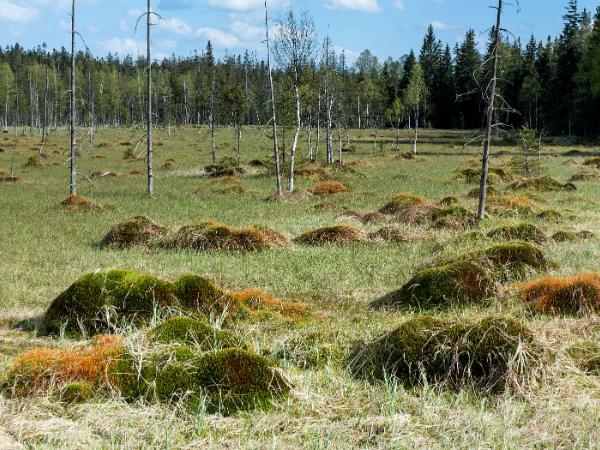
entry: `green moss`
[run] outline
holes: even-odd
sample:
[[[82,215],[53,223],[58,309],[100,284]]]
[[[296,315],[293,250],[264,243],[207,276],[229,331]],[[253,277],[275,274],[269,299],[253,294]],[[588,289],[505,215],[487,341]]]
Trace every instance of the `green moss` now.
[[[407,321],[390,333],[355,352],[351,364],[354,373],[362,377],[383,380],[392,375],[409,386],[425,381],[444,387],[456,389],[466,386],[471,386],[485,392],[500,392],[512,385],[519,387],[528,379],[534,366],[540,362],[541,352],[530,331],[519,322],[509,318],[488,318],[475,322],[457,323],[425,316],[421,316]]]
[[[205,351],[217,350],[227,348],[234,348],[249,349],[249,345],[240,338],[228,332],[216,329],[212,327],[205,321],[190,318],[180,317],[176,317],[165,321],[160,325],[150,330],[149,335],[153,341],[166,344],[181,344],[192,345]]]
[[[481,267],[468,261],[457,261],[446,264],[425,269],[416,273],[399,291],[392,293],[373,303],[373,306],[430,308],[479,303],[484,302],[495,290],[494,281],[488,272]]]
[[[541,212],[537,215],[537,218],[548,222],[558,222],[562,219],[562,215],[561,213],[557,211],[552,209],[548,209]]]
[[[600,346],[597,342],[591,341],[584,341],[573,346],[568,349],[568,352],[575,362],[578,368],[587,374],[600,376]]]
[[[594,237],[594,233],[587,231],[574,232],[570,231],[561,230],[552,235],[552,239],[557,242],[573,242],[581,240],[590,239]]]
[[[450,196],[442,199],[439,203],[442,206],[448,206],[455,205],[459,204],[459,200],[455,197]]]
[[[510,188],[514,190],[522,190],[529,189],[542,192],[565,191],[573,191],[577,189],[572,183],[562,184],[556,180],[547,176],[537,178],[530,178],[523,181],[513,183]]]
[[[543,243],[547,241],[546,235],[544,233],[541,229],[534,225],[526,223],[521,223],[516,225],[508,225],[496,228],[487,233],[487,237],[497,240],[518,240],[539,243]]]
[[[41,329],[45,334],[58,334],[63,330],[69,335],[78,335],[84,331],[89,334],[93,334],[112,331],[113,326],[121,325],[123,321],[129,321],[142,322],[150,318],[157,308],[176,304],[173,294],[173,288],[170,283],[151,276],[123,270],[108,271],[84,275],[53,301],[44,316]]]
[[[124,357],[118,364],[113,377],[115,386],[126,399],[133,400],[140,398],[162,402],[172,402],[183,401],[189,408],[196,409],[202,408],[210,412],[217,412],[227,415],[243,410],[269,407],[273,399],[283,396],[289,391],[289,385],[281,375],[270,367],[269,361],[265,358],[242,349],[228,349],[200,354],[190,347],[183,346],[175,349],[171,348],[164,349],[151,355],[139,363],[131,356]]]
[[[94,386],[90,383],[82,382],[73,382],[63,386],[61,390],[59,395],[60,401],[71,404],[74,403],[83,403],[89,400],[94,396],[95,392]]]
[[[142,245],[147,245],[154,241],[163,237],[166,233],[166,229],[158,225],[146,217],[138,216],[129,219],[114,225],[101,242],[100,246],[104,248],[125,248]]]
[[[545,256],[542,250],[534,244],[523,242],[511,242],[493,245],[484,250],[465,255],[464,258],[477,264],[482,267],[486,267],[493,272],[495,277],[498,281],[503,282],[513,279],[521,279],[532,271],[545,271],[554,266]]]
[[[173,283],[175,296],[183,307],[187,309],[192,309],[206,316],[223,316],[239,318],[248,317],[250,313],[249,309],[241,302],[231,296],[209,279],[195,275],[185,275],[180,277]]]

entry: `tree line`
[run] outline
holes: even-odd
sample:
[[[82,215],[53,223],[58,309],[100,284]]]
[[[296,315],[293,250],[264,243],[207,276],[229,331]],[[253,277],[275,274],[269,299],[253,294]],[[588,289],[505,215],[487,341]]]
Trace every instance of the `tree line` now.
[[[278,22],[273,48],[275,64],[272,72],[279,126],[290,130],[289,141],[293,144],[301,127],[317,132],[329,122],[332,134],[324,138],[331,141],[350,128],[412,127],[416,143],[418,127],[477,129],[483,127],[486,116],[485,90],[490,78],[491,56],[495,33],[492,28],[485,50],[479,51],[477,32],[468,30],[463,41],[452,48],[438,39],[430,25],[420,49],[397,59],[389,58],[382,62],[368,50],[361,53],[353,64],[349,64],[344,52],[336,51],[329,37],[318,43],[309,13],[295,13],[291,11]],[[75,66],[77,122],[82,126],[143,126],[150,102],[155,126],[216,124],[237,126],[267,125],[273,116],[267,62],[248,52],[239,55],[227,54],[218,60],[209,41],[205,49],[188,57],[171,57],[152,63],[152,99],[146,98],[146,57],[94,57],[89,51],[77,52]],[[569,0],[564,15],[564,28],[558,37],[540,40],[533,36],[525,43],[503,37],[498,50],[498,92],[507,107],[497,109],[496,121],[518,129],[525,124],[546,134],[597,137],[600,132],[600,5],[593,18],[589,11],[578,9],[577,0]],[[69,78],[71,71],[71,55],[66,49],[50,50],[43,46],[28,50],[17,44],[0,49],[0,124],[5,128],[16,126],[43,131],[68,124],[70,119]]]

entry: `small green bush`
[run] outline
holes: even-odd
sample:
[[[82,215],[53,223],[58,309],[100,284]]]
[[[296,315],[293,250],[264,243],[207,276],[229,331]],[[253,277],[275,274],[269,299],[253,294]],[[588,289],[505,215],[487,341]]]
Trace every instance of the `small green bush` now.
[[[508,318],[488,318],[475,322],[457,323],[425,316],[409,319],[392,332],[354,352],[350,365],[355,375],[374,380],[384,380],[391,376],[408,385],[416,385],[425,380],[429,383],[452,389],[471,387],[486,393],[494,393],[514,388],[519,389],[528,381],[541,361],[541,351],[530,331],[518,321]]]
[[[176,317],[167,320],[160,325],[150,330],[149,335],[153,341],[166,344],[179,344],[192,345],[204,351],[218,350],[226,348],[239,348],[249,350],[249,345],[240,338],[231,333],[213,328],[205,321],[190,318],[180,317]]]

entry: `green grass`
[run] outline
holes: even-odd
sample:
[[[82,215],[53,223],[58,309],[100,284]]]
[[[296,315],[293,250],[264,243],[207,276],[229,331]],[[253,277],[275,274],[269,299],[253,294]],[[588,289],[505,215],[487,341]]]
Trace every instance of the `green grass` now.
[[[396,159],[397,152],[378,153],[368,130],[350,132],[356,153],[344,154],[346,159],[368,163],[368,167],[351,166],[359,173],[342,173],[339,177],[351,190],[332,197],[313,197],[285,202],[265,202],[275,189],[272,178],[246,175],[238,178],[244,193],[219,193],[223,187],[198,174],[210,161],[207,129],[187,128],[168,136],[166,129],[157,131],[155,197],[145,196],[145,177],[129,175],[132,170],[144,171],[144,162],[124,161],[122,141],[137,141],[141,130],[111,129],[98,131],[95,143],[111,145],[94,150],[106,159],[90,159],[84,144],[78,170],[86,176],[97,171],[114,171],[120,176],[94,179],[95,186],[80,178],[79,194],[106,208],[101,212],[63,212],[58,203],[68,195],[67,132],[61,129],[50,135],[42,167],[24,167],[40,138],[21,135],[17,140],[16,173],[24,181],[0,186],[0,372],[20,353],[37,346],[73,346],[75,342],[37,338],[33,332],[15,330],[14,324],[42,314],[54,298],[81,275],[90,271],[123,268],[170,278],[189,272],[209,277],[228,289],[259,288],[274,296],[309,304],[316,317],[302,324],[270,322],[238,324],[234,330],[259,353],[275,356],[290,353],[289,342],[308,335],[315,347],[334,348],[329,354],[348,353],[355,343],[368,341],[392,330],[419,311],[383,311],[369,308],[370,302],[400,288],[421,267],[431,261],[492,244],[488,238],[466,239],[470,231],[433,230],[424,224],[410,229],[425,239],[410,243],[312,247],[300,246],[253,253],[203,253],[141,249],[101,250],[97,244],[114,223],[143,214],[169,229],[210,219],[233,226],[266,225],[292,238],[314,228],[340,223],[361,224],[336,217],[346,209],[364,212],[378,211],[395,192],[411,192],[434,202],[449,196],[457,197],[463,206],[475,212],[476,201],[466,195],[475,185],[456,180],[459,170],[477,166],[478,147],[462,148],[465,133],[425,131],[417,160]],[[600,377],[581,373],[566,351],[582,338],[599,340],[599,333],[584,320],[567,320],[529,316],[509,285],[491,305],[451,309],[437,314],[454,319],[475,319],[493,315],[508,315],[523,321],[556,354],[546,379],[523,396],[482,397],[467,391],[448,393],[429,385],[408,390],[392,381],[372,384],[354,379],[338,356],[319,364],[301,364],[303,350],[312,359],[315,353],[299,347],[292,360],[279,360],[282,372],[295,385],[291,397],[268,412],[246,412],[227,419],[156,404],[128,404],[118,398],[58,407],[52,398],[11,400],[0,397],[0,445],[3,433],[31,448],[179,448],[189,446],[260,448],[355,448],[594,447],[600,439]],[[491,217],[484,222],[484,230],[525,221],[539,226],[548,236],[559,230],[599,229],[600,185],[592,181],[577,183],[578,191],[542,193],[537,210],[556,209],[564,216],[560,223],[544,223],[533,217]],[[595,239],[544,245],[544,251],[558,266],[554,274],[567,275],[599,269],[600,243]],[[559,156],[575,146],[547,147],[543,159],[544,173],[564,183],[582,167],[562,164],[571,157]],[[271,143],[261,129],[247,129],[243,137],[242,163],[271,157]],[[235,156],[235,137],[232,129],[219,129],[218,158]],[[10,169],[13,134],[0,134],[0,169]],[[317,179],[296,178],[298,190],[311,189]],[[511,154],[492,159],[495,167],[507,167]],[[393,148],[394,130],[379,132],[388,140],[383,149]],[[517,147],[495,146],[493,152],[517,152]],[[298,152],[303,162],[307,152],[305,135]],[[173,170],[158,169],[170,158],[175,159]],[[378,225],[367,225],[365,231],[375,231]],[[509,182],[494,185],[503,190]],[[406,142],[400,151],[410,150]]]

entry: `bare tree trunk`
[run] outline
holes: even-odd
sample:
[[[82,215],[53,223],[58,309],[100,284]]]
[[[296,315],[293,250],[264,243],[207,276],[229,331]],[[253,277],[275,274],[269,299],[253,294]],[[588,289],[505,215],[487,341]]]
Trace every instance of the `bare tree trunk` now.
[[[47,140],[48,115],[48,106],[49,88],[49,84],[48,67],[46,64],[45,73],[45,82],[44,105],[44,117],[43,121],[42,142],[42,149]]]
[[[486,130],[485,139],[483,145],[482,169],[480,185],[478,216],[478,220],[483,220],[485,216],[485,212],[487,196],[487,186],[488,168],[490,144],[492,136],[493,121],[495,109],[495,101],[497,82],[498,60],[498,50],[500,38],[500,29],[503,4],[503,0],[498,0],[497,15],[493,49],[494,53],[494,61],[492,77],[488,101]]]
[[[415,155],[417,154],[418,130],[419,132],[419,111],[418,100],[417,102],[417,106],[415,110],[415,119],[414,132],[414,136],[412,150],[412,154]]]
[[[357,113],[358,123],[358,127],[359,131],[362,127],[361,126],[361,105],[360,96],[358,96],[357,99]]]
[[[77,170],[76,161],[77,157],[76,140],[76,107],[75,60],[75,42],[76,44],[75,15],[76,7],[75,0],[72,0],[72,32],[71,61],[70,88],[70,135],[71,139],[70,156],[70,167],[71,171],[70,178],[70,195],[77,195]]]
[[[296,105],[296,126],[291,150],[290,155],[290,170],[288,184],[288,190],[293,193],[294,187],[294,182],[295,160],[296,153],[298,141],[301,129],[301,109],[300,96],[298,84],[298,76],[297,69],[295,69],[295,80],[294,85]]]
[[[147,24],[147,101],[146,123],[147,131],[147,191],[148,195],[153,195],[154,191],[153,156],[153,149],[152,110],[152,72],[151,49],[151,0],[147,0],[147,10],[146,14]]]
[[[266,33],[267,55],[267,62],[269,78],[269,85],[272,109],[272,122],[273,134],[274,156],[276,183],[276,192],[277,196],[282,196],[282,186],[280,162],[277,130],[276,109],[275,97],[271,64],[271,57],[269,36],[268,17],[268,11],[267,0],[265,0],[265,27]]]
[[[321,138],[321,93],[319,88],[318,97],[317,120],[317,130],[316,145],[314,157],[314,162],[318,161],[319,154],[319,150]]]
[[[333,142],[332,121],[332,110],[334,101],[333,97],[327,100],[327,91],[326,89],[327,111],[327,163],[333,163]]]
[[[313,132],[312,121],[312,114],[309,114],[308,123],[308,156],[310,161],[313,161],[313,141],[312,136]]]
[[[211,147],[212,163],[215,164],[216,162],[216,146],[215,123],[215,70],[212,66],[211,94],[210,105],[210,121],[211,143]]]
[[[238,167],[241,163],[241,119],[238,119],[238,121],[236,124],[237,144],[237,161]]]

